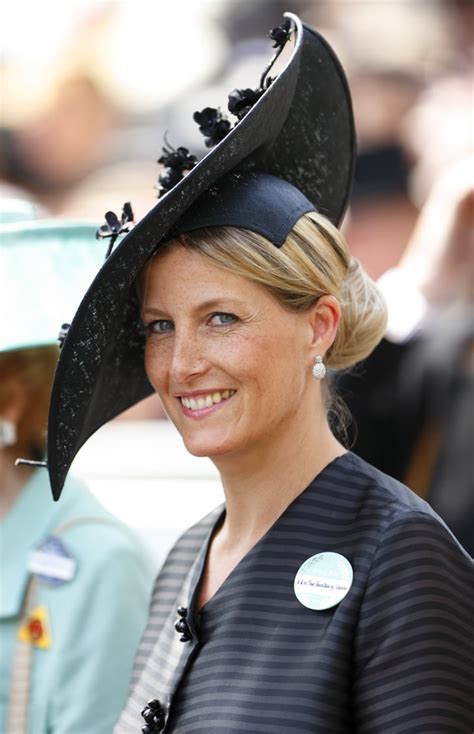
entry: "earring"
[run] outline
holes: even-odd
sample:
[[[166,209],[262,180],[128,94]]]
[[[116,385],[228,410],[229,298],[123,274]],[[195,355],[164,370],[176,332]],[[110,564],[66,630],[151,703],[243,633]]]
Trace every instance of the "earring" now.
[[[320,355],[315,357],[315,363],[312,370],[314,378],[317,380],[321,380],[325,377],[326,373],[326,368]]]
[[[0,418],[0,448],[4,448],[6,447],[15,445],[17,438],[17,433],[16,426],[13,422],[6,419]]]

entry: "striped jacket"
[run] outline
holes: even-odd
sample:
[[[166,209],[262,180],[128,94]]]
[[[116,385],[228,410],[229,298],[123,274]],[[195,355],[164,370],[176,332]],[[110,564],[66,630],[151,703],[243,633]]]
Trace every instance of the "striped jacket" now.
[[[176,734],[346,734],[353,732],[368,734],[471,734],[473,727],[473,567],[471,559],[431,508],[405,487],[349,452],[328,465],[239,563],[214,596],[197,614],[192,605],[205,560],[208,540],[223,511],[220,507],[186,533],[172,550],[157,581],[149,623],[139,649],[130,697],[114,732],[118,734],[138,734],[145,723],[140,713],[149,698],[161,702],[152,730]],[[352,588],[338,605],[320,612],[304,607],[294,595],[294,577],[302,563],[311,556],[331,550],[348,558],[354,571]],[[178,606],[187,609],[186,621],[189,640],[182,641],[175,627]]]

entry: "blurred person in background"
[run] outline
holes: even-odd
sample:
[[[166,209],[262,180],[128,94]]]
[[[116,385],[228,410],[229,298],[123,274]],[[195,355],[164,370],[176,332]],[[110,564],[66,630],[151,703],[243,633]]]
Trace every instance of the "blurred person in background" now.
[[[59,351],[54,343],[61,317],[74,307],[101,260],[95,241],[95,227],[87,224],[34,219],[37,209],[25,201],[2,200],[0,235],[0,295],[3,316],[0,331],[0,548],[1,552],[0,597],[0,729],[3,734],[109,734],[125,700],[135,652],[146,621],[155,565],[133,532],[104,509],[84,485],[72,477],[68,481],[63,503],[51,503],[47,471],[29,463],[15,467],[17,456],[33,462],[42,462],[46,449],[46,427],[50,391]]]
[[[474,231],[473,208],[474,198],[474,157],[468,156],[449,167],[436,181],[422,210],[414,232],[397,266],[386,271],[379,282],[389,305],[389,323],[386,338],[373,354],[356,370],[339,377],[337,386],[354,419],[354,450],[384,471],[406,482],[431,503],[446,521],[469,552],[474,556],[474,482],[471,438],[474,432],[473,414],[474,384],[474,325],[472,317],[474,269]]]
[[[126,232],[84,297],[62,349],[51,397],[48,464],[54,498],[58,498],[72,459],[96,429],[155,388],[190,453],[211,458],[219,471],[227,501],[183,535],[169,554],[155,586],[149,624],[139,648],[129,700],[115,728],[116,734],[217,731],[366,733],[471,731],[472,717],[468,679],[472,608],[468,592],[473,576],[473,562],[432,508],[406,488],[348,451],[331,429],[332,401],[325,381],[326,367],[337,371],[356,364],[375,347],[386,329],[386,308],[380,293],[349,250],[338,229],[347,203],[353,171],[354,129],[348,87],[340,64],[325,40],[293,15],[270,33],[277,50],[256,88],[233,89],[227,106],[235,121],[209,106],[193,115],[211,150],[199,163],[186,147],[163,147],[159,203],[130,229],[126,206],[121,218],[108,216],[100,232],[114,245],[118,235]],[[284,63],[277,77],[273,63],[281,52]]]
[[[0,178],[24,188],[57,216],[80,218],[82,204],[76,200],[76,187],[85,187],[84,195],[92,196],[89,178],[108,188],[114,175],[114,189],[120,202],[130,173],[126,165],[150,167],[149,150],[155,145],[157,124],[167,128],[169,111],[182,94],[206,76],[225,46],[223,34],[209,18],[211,6],[180,0],[174,3],[143,3],[139,14],[133,2],[96,2],[92,0],[77,0],[66,9],[49,0],[41,7],[27,0],[17,5],[8,3],[2,16],[2,57],[0,61],[0,82],[2,90],[2,107],[0,123]],[[146,182],[149,188],[139,198],[134,198],[134,209],[142,216],[151,205],[156,194],[142,170],[140,182]],[[185,54],[178,56],[169,29],[185,21],[188,29]],[[46,14],[48,18],[48,44],[36,30]],[[99,180],[102,172],[110,175],[106,184]],[[188,63],[189,56],[198,49],[192,64]],[[87,216],[95,216],[93,202]],[[100,207],[101,191],[95,187]],[[150,73],[153,69],[159,73],[159,78]]]
[[[413,231],[418,214],[418,208],[410,196],[410,169],[413,161],[402,141],[403,126],[422,89],[421,80],[416,75],[400,70],[378,68],[369,70],[354,71],[350,80],[358,138],[358,153],[353,187],[351,195],[349,217],[343,229],[353,255],[362,262],[372,278],[377,279],[389,268],[397,264]]]
[[[439,512],[469,552],[474,556],[474,470],[470,438],[474,432],[474,372],[473,355],[474,323],[472,318],[474,261],[473,71],[460,65],[462,70],[431,82],[397,120],[393,131],[403,168],[386,157],[385,165],[362,167],[357,181],[346,235],[351,249],[378,280],[390,307],[387,337],[368,359],[353,372],[339,376],[337,385],[354,419],[351,429],[354,450],[384,471],[407,483]],[[394,181],[403,182],[404,208],[412,217],[386,218],[387,238],[383,232],[385,208],[381,202]],[[361,163],[368,162],[363,148]]]
[[[8,126],[4,123],[0,130],[0,177],[8,183],[24,187],[44,205],[53,210],[57,209],[71,193],[76,185],[88,174],[97,169],[105,161],[107,134],[110,134],[116,111],[92,76],[85,72],[79,72],[59,81],[50,100],[45,100],[43,107],[34,117],[16,126]]]

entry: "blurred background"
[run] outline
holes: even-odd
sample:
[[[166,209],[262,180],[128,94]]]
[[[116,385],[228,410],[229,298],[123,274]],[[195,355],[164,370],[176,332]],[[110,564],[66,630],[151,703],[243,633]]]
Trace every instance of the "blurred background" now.
[[[470,0],[186,0],[53,1],[18,0],[3,3],[0,12],[1,62],[0,177],[3,196],[19,196],[37,202],[45,216],[101,221],[107,209],[119,212],[125,200],[131,202],[138,219],[156,202],[157,163],[166,131],[171,146],[185,145],[198,157],[204,153],[202,138],[191,115],[205,106],[226,106],[227,94],[235,87],[255,86],[272,51],[267,31],[281,22],[283,11],[290,10],[321,31],[335,49],[350,79],[358,136],[359,159],[351,205],[344,227],[351,249],[375,279],[400,262],[435,183],[452,166],[473,153],[473,67],[474,3]],[[80,453],[75,466],[110,509],[143,531],[160,558],[178,532],[221,500],[218,478],[210,462],[189,458],[164,417],[157,399],[152,399],[121,420],[101,430]],[[447,300],[451,300],[470,286],[456,280]]]
[[[155,202],[156,161],[168,130],[170,143],[186,145],[198,155],[203,152],[202,137],[192,119],[193,111],[205,105],[226,107],[227,93],[235,86],[255,86],[272,49],[267,30],[280,23],[284,10],[293,11],[328,37],[347,71],[353,95],[361,159],[353,206],[358,210],[351,229],[352,247],[358,251],[365,236],[364,204],[375,194],[391,196],[394,242],[383,248],[397,262],[395,232],[405,239],[436,172],[446,161],[457,158],[472,146],[472,57],[474,30],[474,4],[469,0],[218,0],[177,0],[157,3],[152,0],[69,0],[67,4],[54,0],[21,0],[1,4],[1,180],[35,198],[52,216],[102,218],[104,211],[131,200],[139,217]],[[369,252],[370,268],[376,276],[387,263],[377,263],[377,253]],[[377,182],[377,169],[385,173]]]

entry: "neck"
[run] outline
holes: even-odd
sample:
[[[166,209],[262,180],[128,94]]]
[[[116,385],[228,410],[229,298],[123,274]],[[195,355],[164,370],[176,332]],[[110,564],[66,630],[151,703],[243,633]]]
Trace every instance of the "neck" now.
[[[266,441],[265,446],[259,445],[243,456],[220,457],[214,462],[219,469],[226,499],[226,518],[220,532],[222,541],[229,545],[251,545],[266,532],[288,506],[331,461],[347,451],[334,437],[328,425],[325,414],[321,411],[319,420],[312,414],[303,424],[298,422],[298,432],[289,429],[284,434]]]
[[[33,472],[32,467],[23,466],[15,467],[15,460],[18,455],[18,449],[14,448],[0,449],[0,519],[3,519],[8,513],[15,503],[25,485]]]

